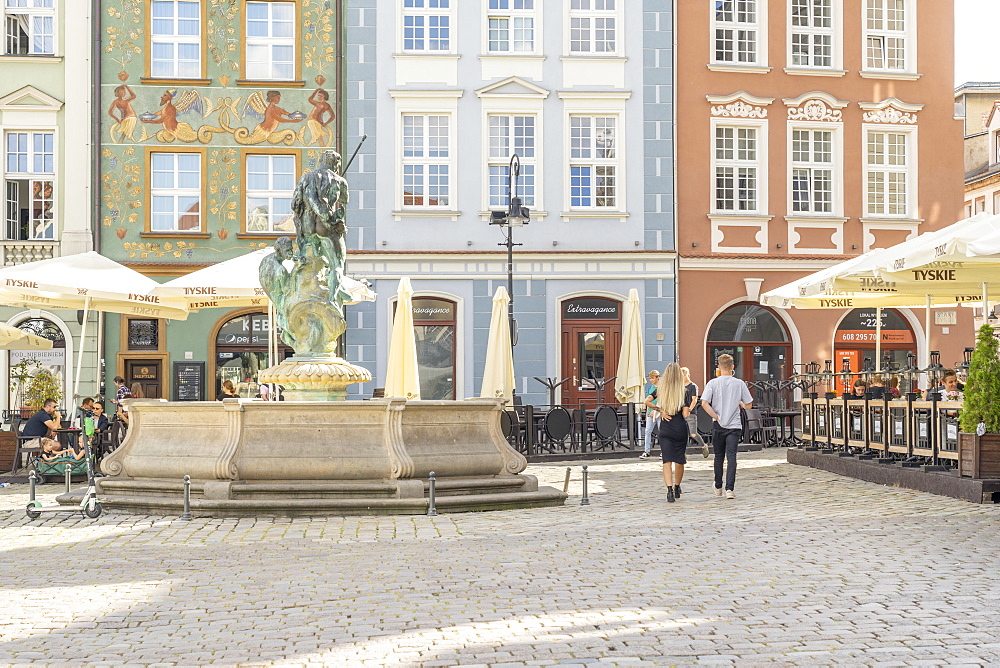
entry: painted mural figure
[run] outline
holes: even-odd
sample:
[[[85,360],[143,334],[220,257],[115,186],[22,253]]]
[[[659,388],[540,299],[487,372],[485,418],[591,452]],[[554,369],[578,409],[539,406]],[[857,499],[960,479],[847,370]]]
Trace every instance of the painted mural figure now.
[[[136,125],[136,114],[131,105],[137,96],[128,85],[122,84],[115,88],[115,98],[108,110],[108,114],[115,122],[110,129],[111,141],[114,142],[116,133],[120,136],[116,140],[120,142],[127,138],[134,141],[133,135]]]
[[[239,144],[255,144],[267,141],[272,144],[283,143],[289,145],[295,142],[296,132],[290,129],[279,129],[280,123],[298,123],[305,119],[306,115],[299,111],[289,112],[278,106],[282,96],[279,91],[272,90],[266,93],[266,102],[263,94],[258,91],[249,97],[244,107],[244,114],[256,118],[259,122],[252,132],[244,128],[235,128],[234,137]]]
[[[330,150],[322,153],[317,168],[307,173],[299,180],[293,193],[291,207],[296,216],[298,253],[300,257],[305,257],[309,247],[326,259],[329,274],[327,280],[330,302],[338,305],[351,300],[351,295],[342,285],[345,273],[346,257],[346,209],[348,201],[348,183],[340,174],[342,157],[334,151]]]
[[[300,140],[307,145],[318,144],[324,146],[331,146],[333,139],[333,132],[327,127],[335,118],[335,114],[329,103],[329,94],[324,88],[317,88],[307,100],[314,106],[306,122],[310,135],[308,143],[302,136]],[[329,116],[325,121],[324,116]]]
[[[176,140],[190,143],[198,140],[198,133],[189,123],[177,120],[178,114],[182,114],[188,111],[201,111],[201,98],[195,90],[189,90],[182,94],[176,105],[174,101],[179,95],[178,89],[172,89],[163,93],[159,102],[164,106],[157,112],[144,114],[139,119],[145,123],[161,124],[164,129],[157,131],[154,135],[159,142],[170,143]]]

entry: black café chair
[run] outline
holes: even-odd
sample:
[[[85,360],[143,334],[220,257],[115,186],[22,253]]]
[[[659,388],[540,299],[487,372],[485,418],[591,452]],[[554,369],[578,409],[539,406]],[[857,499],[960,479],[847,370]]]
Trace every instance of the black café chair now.
[[[15,434],[16,444],[15,452],[10,471],[13,473],[20,469],[21,460],[22,454],[29,454],[26,464],[30,464],[41,452],[41,447],[25,447],[25,443],[34,440],[34,437],[22,435],[23,428],[27,422],[27,419],[15,416],[11,418],[11,431]]]

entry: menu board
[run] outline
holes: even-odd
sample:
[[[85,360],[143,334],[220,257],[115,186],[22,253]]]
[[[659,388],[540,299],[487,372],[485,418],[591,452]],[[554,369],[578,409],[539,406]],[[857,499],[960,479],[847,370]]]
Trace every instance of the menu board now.
[[[205,401],[205,361],[197,362],[173,362],[173,401]]]

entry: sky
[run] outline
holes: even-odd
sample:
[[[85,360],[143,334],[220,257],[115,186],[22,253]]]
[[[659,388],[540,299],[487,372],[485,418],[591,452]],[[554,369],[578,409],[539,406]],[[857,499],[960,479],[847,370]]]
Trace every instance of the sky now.
[[[1000,61],[997,57],[996,47],[998,31],[1000,31],[1000,0],[955,0],[955,25],[956,29],[955,80],[956,85],[971,81],[1000,81]]]

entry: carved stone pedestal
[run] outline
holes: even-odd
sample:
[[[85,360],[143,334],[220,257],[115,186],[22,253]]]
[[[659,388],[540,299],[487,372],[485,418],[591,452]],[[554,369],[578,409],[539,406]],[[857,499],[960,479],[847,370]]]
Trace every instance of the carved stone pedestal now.
[[[274,383],[284,386],[283,395],[287,401],[345,401],[347,392],[346,387],[354,383],[370,382],[373,378],[367,369],[352,364],[335,355],[295,355],[276,365],[260,371],[258,377],[262,383]]]

